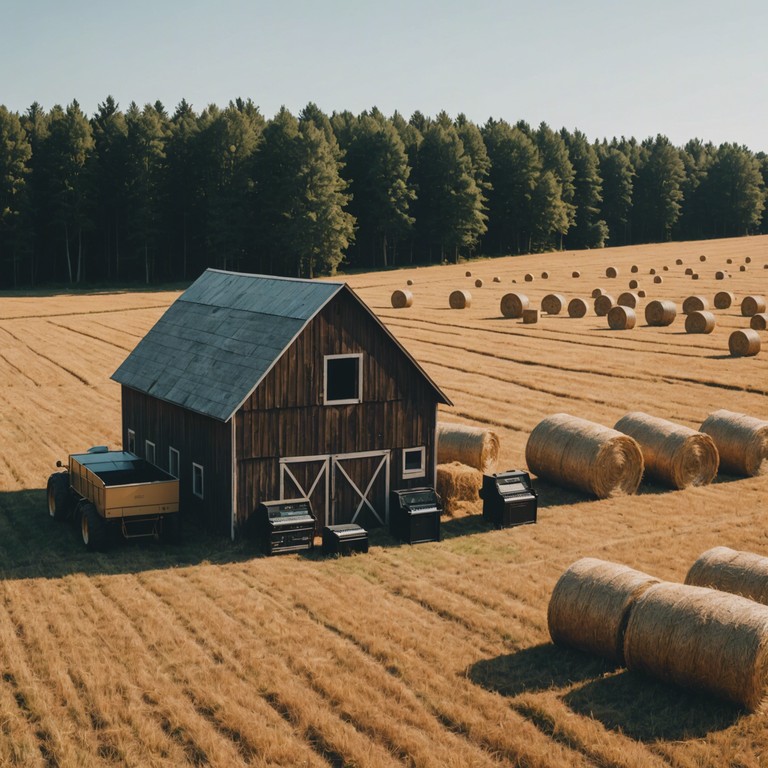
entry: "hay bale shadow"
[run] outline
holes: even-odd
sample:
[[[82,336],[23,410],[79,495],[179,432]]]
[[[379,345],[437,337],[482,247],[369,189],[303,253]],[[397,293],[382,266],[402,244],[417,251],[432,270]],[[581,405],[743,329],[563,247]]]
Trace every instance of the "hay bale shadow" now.
[[[663,683],[638,673],[624,671],[618,674],[594,680],[566,694],[562,699],[575,713],[598,720],[607,728],[643,742],[654,742],[660,740],[682,740],[702,738],[714,731],[723,730],[732,726],[746,711],[726,701]]]

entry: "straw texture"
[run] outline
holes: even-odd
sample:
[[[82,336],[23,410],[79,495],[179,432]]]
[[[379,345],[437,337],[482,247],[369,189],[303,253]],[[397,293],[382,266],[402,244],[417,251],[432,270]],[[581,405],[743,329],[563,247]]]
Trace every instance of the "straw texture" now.
[[[609,326],[612,330],[630,330],[636,326],[636,315],[634,309],[627,306],[616,305],[611,308],[607,315],[607,319]]]
[[[437,464],[436,483],[436,490],[443,502],[443,511],[448,515],[454,515],[458,510],[462,502],[479,502],[479,491],[482,485],[483,475],[479,470],[459,462]]]
[[[635,440],[611,428],[563,413],[558,413],[543,419],[531,432],[526,445],[526,461],[530,470],[540,477],[559,485],[578,489],[602,498],[635,493],[641,480],[644,467],[642,453]]]
[[[503,316],[507,318],[518,318],[522,317],[523,311],[529,307],[529,299],[525,294],[519,293],[507,293],[502,297],[500,305],[500,310]]]
[[[716,293],[714,299],[714,305],[716,309],[729,309],[735,301],[735,296],[732,292],[726,291],[721,291]]]
[[[753,316],[754,314],[766,312],[766,300],[764,296],[758,295],[750,295],[743,298],[741,305],[741,312],[742,316],[749,317]]]
[[[674,322],[677,312],[677,308],[674,302],[667,300],[655,300],[648,303],[645,308],[645,318],[648,325],[653,326],[669,326]]]
[[[762,604],[768,604],[768,558],[753,553],[734,550],[723,546],[717,546],[701,554],[690,568],[685,579],[686,584],[710,588],[742,596]]]
[[[392,293],[391,300],[392,308],[404,308],[411,307],[413,303],[413,295],[411,291],[407,290],[396,290]]]
[[[555,293],[545,295],[541,302],[541,310],[551,315],[558,315],[566,308],[567,300],[564,295]]]
[[[701,426],[701,432],[708,434],[713,440],[718,449],[722,470],[735,475],[752,476],[768,473],[768,422],[745,414],[721,409],[709,414]]]
[[[449,304],[451,309],[461,309],[470,308],[472,299],[471,293],[467,290],[454,290],[449,297]]]
[[[761,342],[759,334],[755,329],[741,329],[732,332],[729,338],[729,350],[732,356],[753,356],[759,353],[761,346]]]
[[[568,316],[574,318],[582,318],[587,314],[588,308],[587,302],[582,298],[572,298],[568,305]]]
[[[685,322],[685,329],[686,333],[701,334],[709,334],[714,330],[716,323],[716,319],[713,313],[706,311],[693,311],[687,315]]]
[[[459,462],[488,474],[495,472],[500,446],[498,434],[492,430],[484,429],[467,425],[438,422],[437,427],[437,464],[444,464],[455,462]]]

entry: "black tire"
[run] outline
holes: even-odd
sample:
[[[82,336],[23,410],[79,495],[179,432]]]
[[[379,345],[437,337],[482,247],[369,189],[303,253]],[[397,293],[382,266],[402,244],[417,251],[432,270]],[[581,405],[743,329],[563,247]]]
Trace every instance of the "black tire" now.
[[[80,505],[81,527],[81,533],[84,544],[89,551],[103,551],[107,549],[109,542],[109,531],[107,522],[99,514],[95,506],[91,502],[86,502]]]
[[[173,514],[165,515],[162,520],[160,538],[162,542],[170,544],[178,544],[181,540],[181,520],[179,512]]]
[[[72,499],[69,484],[69,474],[67,471],[54,473],[49,477],[47,485],[47,494],[49,516],[58,521],[67,519],[72,514]]]

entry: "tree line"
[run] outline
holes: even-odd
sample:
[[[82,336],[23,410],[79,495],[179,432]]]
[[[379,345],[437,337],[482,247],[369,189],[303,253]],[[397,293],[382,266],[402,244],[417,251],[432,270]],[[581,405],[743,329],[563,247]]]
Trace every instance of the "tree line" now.
[[[463,116],[384,115],[376,108],[355,115],[347,111],[327,115],[311,102],[296,116],[284,108],[267,121],[252,101],[238,99],[222,109],[212,104],[198,113],[184,99],[170,115],[160,102],[122,109],[109,96],[89,118],[76,101],[47,111],[35,102],[22,115],[0,106],[0,286],[7,288],[61,282],[154,282],[192,279],[208,266],[245,271],[310,277],[346,269],[365,269],[493,255],[744,235],[768,231],[765,207],[768,156],[731,142],[717,146],[694,139],[677,148],[664,136],[590,141],[583,132],[490,119],[480,126]]]

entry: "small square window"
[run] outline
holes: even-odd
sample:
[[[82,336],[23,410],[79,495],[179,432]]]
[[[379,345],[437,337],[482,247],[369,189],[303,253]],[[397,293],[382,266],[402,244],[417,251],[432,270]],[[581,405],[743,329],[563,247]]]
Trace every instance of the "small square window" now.
[[[136,438],[135,431],[131,429],[128,429],[127,434],[127,451],[135,454],[136,450]]]
[[[179,476],[180,456],[178,450],[172,447],[169,447],[169,460],[168,462],[169,472],[172,476],[178,478]]]
[[[362,354],[353,354],[351,355],[330,355],[325,357],[325,388],[324,403],[329,404],[350,404],[362,402]]]
[[[421,477],[425,477],[425,446],[403,450],[403,471],[402,475],[404,479],[410,478]]]
[[[200,498],[204,498],[204,470],[203,466],[195,463],[193,463],[192,482],[192,489],[194,494]]]
[[[145,439],[145,457],[148,462],[154,465],[156,462],[156,456],[155,443]]]

